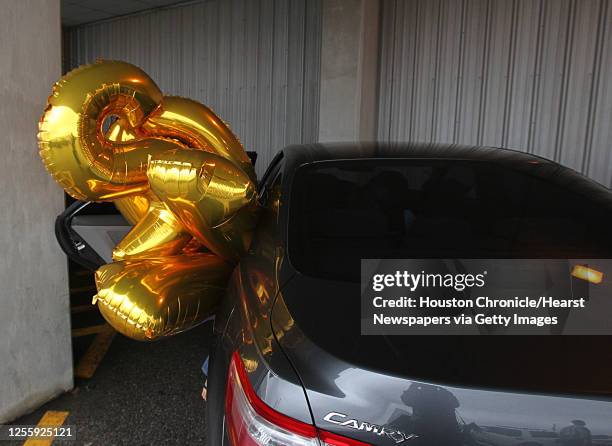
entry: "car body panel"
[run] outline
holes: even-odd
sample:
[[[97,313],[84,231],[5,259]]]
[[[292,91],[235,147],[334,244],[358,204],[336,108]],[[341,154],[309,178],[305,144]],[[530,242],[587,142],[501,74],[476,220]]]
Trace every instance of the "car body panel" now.
[[[312,342],[296,323],[280,297],[273,310],[272,321],[281,345],[298,372],[305,387],[316,425],[321,428],[377,445],[407,444],[424,445],[457,444],[476,444],[480,441],[492,445],[506,445],[507,437],[483,434],[484,427],[499,426],[538,431],[558,431],[576,419],[585,421],[592,434],[612,437],[612,398],[574,397],[452,386],[389,374],[351,363],[332,355]],[[380,435],[366,429],[359,429],[362,423],[384,427],[389,431],[419,437],[401,440],[402,435]],[[346,415],[327,417],[332,412]],[[410,358],[410,351],[404,353]],[[369,351],[361,351],[364,356]]]

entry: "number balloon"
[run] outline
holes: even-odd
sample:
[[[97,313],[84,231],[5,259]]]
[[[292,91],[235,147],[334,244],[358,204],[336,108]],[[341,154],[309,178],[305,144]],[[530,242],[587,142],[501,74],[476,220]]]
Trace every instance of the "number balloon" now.
[[[38,143],[42,160],[51,176],[74,198],[91,201],[112,201],[133,227],[113,251],[113,263],[102,266],[96,273],[97,294],[94,299],[104,317],[117,331],[137,340],[154,340],[183,331],[199,323],[213,311],[222,296],[233,266],[248,247],[257,217],[256,180],[254,169],[241,144],[225,123],[210,108],[190,99],[163,95],[151,78],[136,66],[120,61],[100,61],[73,70],[56,83],[39,124]]]

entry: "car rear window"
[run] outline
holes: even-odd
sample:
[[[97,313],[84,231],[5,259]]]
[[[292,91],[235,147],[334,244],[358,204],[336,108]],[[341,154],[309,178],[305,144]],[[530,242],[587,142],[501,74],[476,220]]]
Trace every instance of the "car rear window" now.
[[[291,193],[289,227],[289,255],[293,265],[302,272],[313,276],[358,281],[361,258],[585,258],[610,257],[612,244],[609,226],[612,219],[611,203],[594,200],[575,191],[571,186],[560,184],[497,163],[473,161],[394,159],[365,159],[316,162],[297,169]]]

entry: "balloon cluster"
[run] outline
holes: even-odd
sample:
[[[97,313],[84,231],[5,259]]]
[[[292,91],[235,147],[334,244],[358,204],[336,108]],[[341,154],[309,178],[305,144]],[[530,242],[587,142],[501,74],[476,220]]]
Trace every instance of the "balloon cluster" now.
[[[38,141],[41,157],[48,171],[67,193],[77,199],[92,201],[113,201],[124,217],[134,226],[113,250],[113,263],[102,266],[96,273],[97,294],[94,299],[104,317],[118,331],[137,340],[155,340],[190,328],[209,315],[221,298],[233,266],[248,247],[257,218],[256,179],[252,164],[241,144],[225,123],[209,108],[193,100],[163,95],[151,78],[136,66],[120,61],[102,61],[74,69],[55,84],[39,125]]]

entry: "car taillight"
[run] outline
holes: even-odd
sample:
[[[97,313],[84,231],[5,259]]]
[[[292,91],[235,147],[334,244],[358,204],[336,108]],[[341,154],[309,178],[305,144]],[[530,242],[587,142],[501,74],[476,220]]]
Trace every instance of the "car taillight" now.
[[[252,387],[248,378],[246,370],[237,351],[232,356],[229,368],[225,404],[226,426],[232,446],[370,446],[365,443],[317,429],[316,427],[287,416],[273,409],[260,399]]]
[[[324,431],[318,430],[320,441],[321,439],[321,446],[371,446],[367,444],[353,439],[352,439],[341,436]]]

